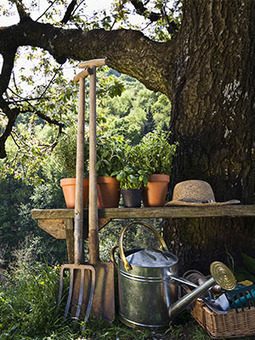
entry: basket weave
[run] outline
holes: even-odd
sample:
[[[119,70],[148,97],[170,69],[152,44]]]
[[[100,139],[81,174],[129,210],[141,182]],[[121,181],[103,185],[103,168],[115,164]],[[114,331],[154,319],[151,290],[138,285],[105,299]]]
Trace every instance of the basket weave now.
[[[215,313],[205,306],[206,305],[199,301],[197,301],[194,306],[193,310],[190,312],[195,319],[207,332],[212,338],[228,338],[243,337],[248,336],[255,335],[255,307],[248,308],[243,311],[237,312],[233,309],[229,310],[227,314],[223,315]]]

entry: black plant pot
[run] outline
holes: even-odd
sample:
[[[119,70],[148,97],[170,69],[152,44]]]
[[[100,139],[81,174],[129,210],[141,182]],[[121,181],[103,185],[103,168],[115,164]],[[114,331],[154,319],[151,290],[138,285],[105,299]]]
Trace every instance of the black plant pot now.
[[[142,191],[141,189],[130,189],[126,190],[121,190],[122,198],[123,196],[124,207],[129,208],[139,208],[141,207]]]

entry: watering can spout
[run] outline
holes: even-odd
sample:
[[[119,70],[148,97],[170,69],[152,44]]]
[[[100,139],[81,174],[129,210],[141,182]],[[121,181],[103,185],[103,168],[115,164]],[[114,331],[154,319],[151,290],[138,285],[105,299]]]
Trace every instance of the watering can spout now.
[[[183,297],[173,304],[172,304],[168,310],[169,317],[171,320],[173,319],[185,309],[195,300],[206,292],[215,282],[214,278],[211,278],[208,280],[200,286],[199,286],[193,290],[188,294],[184,295]]]
[[[173,319],[186,308],[190,304],[196,299],[202,295],[211,287],[216,283],[226,290],[230,290],[234,289],[236,285],[236,281],[234,276],[227,266],[220,262],[216,261],[211,264],[210,269],[212,277],[205,282],[200,286],[199,286],[170,306],[168,310],[169,318]],[[173,276],[172,279],[176,279]]]

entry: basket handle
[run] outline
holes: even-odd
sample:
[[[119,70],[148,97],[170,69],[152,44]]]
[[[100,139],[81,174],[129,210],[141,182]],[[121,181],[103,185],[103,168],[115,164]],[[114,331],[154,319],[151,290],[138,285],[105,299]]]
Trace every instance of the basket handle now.
[[[119,251],[121,260],[122,260],[126,271],[128,271],[132,270],[132,267],[127,260],[124,252],[123,245],[123,241],[124,235],[126,231],[131,225],[135,224],[139,224],[151,230],[158,239],[160,242],[163,249],[164,250],[168,251],[167,245],[166,244],[164,240],[154,227],[153,227],[149,224],[142,221],[133,221],[135,222],[131,222],[125,226],[121,233],[119,241]]]

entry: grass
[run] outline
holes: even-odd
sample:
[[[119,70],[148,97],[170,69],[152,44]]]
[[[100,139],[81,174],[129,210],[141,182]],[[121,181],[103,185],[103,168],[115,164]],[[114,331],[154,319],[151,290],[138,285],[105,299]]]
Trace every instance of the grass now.
[[[63,319],[66,298],[63,299],[63,304],[57,307],[57,301],[59,285],[59,274],[60,266],[51,267],[44,263],[38,262],[33,262],[28,252],[18,253],[16,264],[11,266],[4,276],[0,276],[0,340],[71,340],[75,339],[84,340],[104,340],[172,340],[177,339],[206,340],[211,338],[205,332],[192,318],[188,312],[182,313],[174,324],[170,324],[169,328],[163,333],[159,333],[128,328],[117,319],[111,324],[101,321],[90,319],[84,331],[82,330],[84,325],[83,321],[77,321],[71,318]]]
[[[91,319],[83,332],[82,329],[84,325],[82,321],[77,322],[71,318],[63,319],[65,299],[63,305],[57,306],[57,300],[59,285],[59,266],[51,267],[44,263],[31,261],[21,256],[1,278],[0,283],[0,340],[14,340],[18,339],[35,340],[57,340],[86,339],[129,340],[134,339],[141,340],[150,339],[154,340],[158,339],[197,339],[186,336],[196,325],[188,314],[188,323],[172,326],[164,333],[158,333],[128,328],[117,320],[110,324],[105,322]]]

